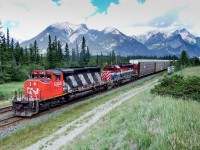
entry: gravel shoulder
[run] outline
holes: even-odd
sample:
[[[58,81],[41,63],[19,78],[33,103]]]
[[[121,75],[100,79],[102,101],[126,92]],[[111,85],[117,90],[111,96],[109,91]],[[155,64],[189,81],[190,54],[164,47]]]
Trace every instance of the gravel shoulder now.
[[[100,105],[97,107],[86,113],[77,119],[67,124],[54,133],[32,145],[26,148],[27,150],[44,149],[59,149],[61,148],[69,142],[73,140],[76,136],[80,134],[85,130],[94,124],[101,118],[110,112],[110,111],[119,106],[124,102],[135,96],[141,92],[150,89],[157,83],[158,79],[155,79],[144,85],[132,89],[126,92],[125,92],[119,96],[112,99],[111,99],[105,103]]]

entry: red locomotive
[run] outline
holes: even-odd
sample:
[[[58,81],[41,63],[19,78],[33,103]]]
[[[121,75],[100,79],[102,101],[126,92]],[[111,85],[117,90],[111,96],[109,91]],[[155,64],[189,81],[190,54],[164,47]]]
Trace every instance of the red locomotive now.
[[[24,93],[23,97],[22,94],[17,99],[17,93],[15,96],[13,102],[12,100],[14,113],[17,116],[31,116],[41,111],[41,110],[48,109],[57,105],[60,105],[67,102],[77,98],[84,97],[91,94],[99,92],[128,81],[132,81],[142,76],[158,72],[166,69],[170,64],[170,60],[130,60],[130,64],[112,65],[105,66],[102,73],[100,73],[100,67],[82,67],[66,68],[62,68],[46,70],[33,70],[31,74],[30,79],[26,80],[24,84]]]

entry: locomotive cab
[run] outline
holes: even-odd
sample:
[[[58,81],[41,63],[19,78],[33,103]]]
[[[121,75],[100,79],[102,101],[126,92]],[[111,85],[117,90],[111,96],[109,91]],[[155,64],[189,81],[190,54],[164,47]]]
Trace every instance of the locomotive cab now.
[[[30,79],[25,81],[24,88],[24,95],[26,99],[30,100],[44,100],[53,98],[63,93],[63,76],[61,72],[57,70],[35,70],[31,72],[31,77]]]
[[[121,76],[120,78],[121,68],[117,65],[108,65],[110,66],[105,66],[103,69],[103,71],[101,77],[102,81],[107,81],[112,80],[112,81],[116,80],[120,80]]]

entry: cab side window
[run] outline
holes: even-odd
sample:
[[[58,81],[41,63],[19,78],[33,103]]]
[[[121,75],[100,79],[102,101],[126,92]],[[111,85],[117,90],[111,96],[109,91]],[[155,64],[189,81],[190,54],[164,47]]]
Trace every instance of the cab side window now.
[[[56,80],[60,80],[60,75],[56,75]]]
[[[48,74],[46,76],[47,79],[51,80],[51,76],[52,75]]]

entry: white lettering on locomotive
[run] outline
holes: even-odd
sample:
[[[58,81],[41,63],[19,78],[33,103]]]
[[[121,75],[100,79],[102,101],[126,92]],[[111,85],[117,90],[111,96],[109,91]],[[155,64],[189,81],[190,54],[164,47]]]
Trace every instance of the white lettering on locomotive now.
[[[62,82],[54,82],[54,86],[57,87],[62,86]]]

